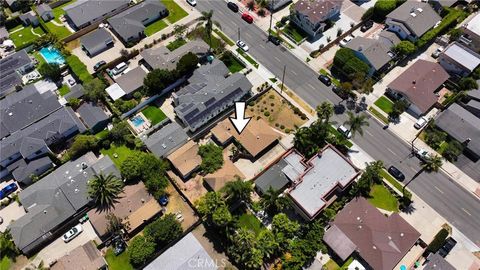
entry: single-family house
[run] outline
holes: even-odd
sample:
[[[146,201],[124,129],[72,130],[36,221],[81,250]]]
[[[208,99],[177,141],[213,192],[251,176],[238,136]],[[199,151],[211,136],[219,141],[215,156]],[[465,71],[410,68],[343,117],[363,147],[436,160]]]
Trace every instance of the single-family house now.
[[[417,1],[407,1],[387,15],[385,22],[388,30],[394,32],[403,40],[409,40],[414,42],[429,30],[436,26],[441,20],[441,18],[428,3]]]
[[[12,175],[15,180],[19,183],[21,183],[26,186],[32,184],[33,180],[46,172],[54,166],[53,161],[47,156],[45,156],[31,161],[27,164],[25,160],[21,159],[17,162],[15,162],[17,167],[13,170],[10,166],[8,168]]]
[[[190,176],[197,170],[199,169],[202,162],[202,158],[198,154],[199,148],[198,144],[191,140],[173,152],[172,154],[168,155],[167,159],[168,159],[176,170],[179,175],[184,179],[186,179]]]
[[[98,0],[79,0],[63,8],[65,12],[65,16],[67,20],[73,26],[78,29],[84,28],[92,24],[103,21],[106,18],[114,15],[128,8],[130,1],[128,0],[104,1]]]
[[[108,22],[112,28],[112,29],[123,42],[127,44],[130,43],[135,42],[145,37],[144,31],[146,26],[164,17],[168,16],[168,11],[161,1],[153,0],[146,0],[108,19]]]
[[[161,269],[178,270],[191,269],[214,270],[222,268],[224,263],[218,260],[213,259],[192,232],[190,232],[180,240],[169,248],[145,267],[144,270],[154,270]]]
[[[105,111],[103,107],[98,104],[91,102],[84,102],[76,111],[85,125],[92,133],[96,133],[104,129],[107,125],[109,121],[109,117]]]
[[[396,269],[397,265],[408,252],[416,243],[420,237],[420,233],[397,213],[386,216],[364,198],[355,198],[346,205],[342,210],[338,212],[323,236],[323,240],[338,257],[344,261],[351,256],[357,257],[368,264],[369,269]]]
[[[175,108],[175,112],[178,118],[188,127],[191,132],[194,132],[227,109],[233,106],[235,102],[241,99],[250,92],[252,85],[243,73],[235,73],[228,76],[229,70],[222,61],[216,59],[208,63],[195,70],[193,74],[188,80],[189,84],[176,92],[172,93]]]
[[[414,114],[418,116],[425,114],[437,103],[438,99],[436,93],[443,88],[443,84],[449,77],[448,73],[443,68],[440,64],[420,59],[418,60],[401,74],[387,86],[387,92],[388,92],[398,98],[406,100],[409,104],[409,110]]]
[[[445,258],[438,254],[438,252],[436,253],[431,253],[427,256],[425,265],[423,269],[426,270],[456,270],[456,268],[449,263]]]
[[[327,25],[326,21],[334,18],[339,16],[340,11],[341,7],[341,3],[337,1],[327,0],[319,0],[315,1],[307,0],[300,0],[295,3],[293,9],[291,9],[290,19],[292,23],[293,23],[302,30],[309,35],[310,38],[315,38],[319,36],[324,30]]]
[[[452,137],[461,143],[465,146],[465,153],[474,160],[480,159],[480,118],[471,112],[459,105],[454,103],[439,115],[435,121],[435,126],[448,133]]]
[[[357,178],[360,172],[344,155],[331,145],[327,145],[318,154],[307,160],[295,150],[291,150],[285,155],[284,160],[288,160],[288,165],[281,170],[293,184],[287,191],[288,196],[292,199],[294,208],[301,216],[307,220],[311,221],[325,208],[335,201],[338,196]]]
[[[164,158],[177,149],[186,143],[189,139],[187,134],[181,126],[176,122],[171,122],[162,127],[158,130],[152,134],[147,137],[142,137],[142,139],[149,150],[156,156],[160,158]]]
[[[64,95],[65,100],[67,100],[67,101],[73,98],[78,99],[79,99],[84,96],[84,89],[82,85],[83,84],[78,83],[76,84],[70,88],[70,92]]]
[[[37,14],[42,18],[44,22],[47,22],[55,18],[52,9],[48,4],[44,3],[43,3],[37,6]]]
[[[142,58],[141,61],[149,70],[158,69],[163,69],[172,70],[176,69],[176,66],[181,57],[190,52],[195,53],[200,59],[207,55],[209,46],[203,41],[197,39],[189,42],[174,50],[175,51],[170,51],[167,47],[163,46],[156,48],[150,48],[142,51],[140,54]]]
[[[37,16],[35,12],[34,11],[30,11],[20,15],[19,18],[24,26],[31,26],[35,27],[39,25],[39,21]]]
[[[147,74],[146,68],[139,66],[125,73],[116,79],[116,83],[106,88],[106,91],[113,100],[116,100],[122,97],[131,95],[135,91],[139,89],[143,86],[143,81]]]
[[[0,28],[0,43],[8,39],[9,37],[9,33],[5,27],[3,26],[1,27]]]
[[[100,251],[96,246],[93,241],[89,241],[82,245],[77,247],[63,256],[58,259],[51,265],[50,270],[65,270],[72,269],[73,266],[81,267],[82,270],[105,270],[109,268],[105,259],[102,255]]]
[[[382,40],[378,40],[361,37],[356,37],[347,43],[346,47],[352,49],[357,57],[367,64],[369,68],[369,74],[370,76],[376,72],[381,72],[386,69],[390,66],[390,62],[395,56],[391,46],[390,46]]]
[[[454,42],[447,47],[439,56],[438,61],[443,68],[450,73],[458,75],[462,77],[466,77],[476,69],[480,64],[480,55],[465,46],[461,45],[460,43]]]
[[[26,255],[30,255],[53,240],[60,234],[64,233],[72,226],[77,224],[79,219],[84,216],[86,212],[92,205],[92,199],[88,196],[87,187],[87,182],[97,174],[102,173],[107,175],[111,173],[120,178],[120,174],[109,157],[105,156],[99,159],[91,152],[90,152],[77,159],[66,162],[51,173],[41,179],[19,193],[19,200],[27,213],[14,221],[8,226],[11,232],[13,240],[17,248]]]
[[[23,0],[5,0],[5,2],[8,6],[12,12],[20,11],[18,10],[22,7],[20,3]]]
[[[467,46],[475,51],[479,52],[480,50],[480,13],[476,15],[466,23],[462,25],[460,29],[463,31],[463,34],[458,40]]]
[[[255,184],[255,189],[261,194],[265,194],[269,189],[273,189],[275,191],[284,191],[282,190],[294,181],[290,180],[284,172],[283,170],[286,168],[291,168],[292,164],[289,163],[296,163],[292,158],[286,159],[287,155],[281,157],[276,161],[271,164],[257,175],[256,175],[254,180]]]
[[[91,57],[92,57],[114,46],[114,41],[112,36],[107,30],[103,28],[99,28],[85,35],[80,38],[80,44],[83,50]]]
[[[25,50],[21,50],[17,52],[4,58],[0,59],[0,74],[2,74],[2,80],[0,80],[0,99],[7,95],[14,91],[15,91],[16,87],[22,85],[22,75],[29,71],[34,69],[35,65],[33,61],[29,56]]]

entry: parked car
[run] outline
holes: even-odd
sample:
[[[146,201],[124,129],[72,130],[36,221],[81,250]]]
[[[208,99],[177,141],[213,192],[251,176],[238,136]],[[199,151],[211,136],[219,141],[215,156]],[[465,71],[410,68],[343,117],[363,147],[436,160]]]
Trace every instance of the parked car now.
[[[169,201],[168,196],[164,195],[163,195],[159,198],[159,202],[161,206],[165,206],[167,205]]]
[[[440,47],[438,48],[433,52],[431,56],[434,58],[438,58],[440,54],[444,51],[445,48],[444,47]]]
[[[96,71],[101,67],[107,64],[106,63],[104,60],[102,60],[98,62],[94,65],[93,69]]]
[[[249,49],[248,45],[243,41],[242,40],[238,40],[236,43],[237,46],[244,51],[247,52]]]
[[[196,6],[197,3],[196,0],[186,0],[187,3],[192,6]]]
[[[124,62],[123,62],[119,64],[112,69],[111,73],[115,76],[120,74],[128,68],[128,65]]]
[[[320,75],[319,75],[318,79],[327,86],[330,86],[332,84],[331,79],[327,76],[322,74]]]
[[[393,165],[388,168],[388,172],[394,177],[401,182],[405,180],[405,175],[398,169],[394,166]]]
[[[239,7],[234,3],[232,2],[228,2],[227,5],[227,7],[231,10],[235,12],[238,12],[239,11]]]
[[[365,32],[371,28],[372,28],[373,24],[374,24],[373,20],[369,20],[361,26],[361,31],[364,32]]]
[[[416,129],[420,129],[424,127],[428,122],[428,120],[424,117],[420,117],[416,122],[414,125],[414,126]]]
[[[253,23],[253,17],[249,14],[246,12],[244,13],[243,13],[241,17],[242,17],[242,19],[246,21],[246,22],[250,24]]]
[[[348,42],[350,42],[353,38],[352,36],[348,36],[346,37],[340,41],[340,47],[344,47],[346,46]]]
[[[346,128],[345,126],[341,125],[337,128],[337,132],[338,131],[344,136],[349,139],[353,136],[352,135],[351,131]]]
[[[115,240],[113,243],[114,250],[114,254],[117,256],[124,252],[126,248],[126,244],[124,240],[120,238],[116,239]]]
[[[448,238],[447,238],[444,245],[438,250],[438,254],[443,257],[446,257],[449,253],[454,247],[457,243],[457,241],[450,237]]]
[[[0,200],[5,198],[9,195],[14,192],[18,189],[18,187],[16,183],[12,183],[8,185],[4,187],[4,188],[0,190]]]
[[[273,44],[278,46],[279,44],[280,46],[281,41],[278,37],[271,35],[269,35],[268,38],[269,41],[273,43]]]
[[[73,239],[80,234],[83,230],[83,229],[81,225],[82,224],[78,224],[75,226],[63,235],[63,237],[62,237],[65,243],[67,243]]]
[[[430,155],[425,149],[417,149],[415,152],[415,154],[419,159],[423,161],[431,156]]]
[[[68,85],[71,87],[75,85],[76,83],[76,82],[73,78],[69,78],[67,81]]]

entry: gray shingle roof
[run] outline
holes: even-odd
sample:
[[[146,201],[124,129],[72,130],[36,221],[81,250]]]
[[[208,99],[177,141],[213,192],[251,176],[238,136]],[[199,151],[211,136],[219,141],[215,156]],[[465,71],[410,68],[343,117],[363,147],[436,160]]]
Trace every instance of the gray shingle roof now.
[[[109,119],[108,115],[107,115],[101,107],[91,102],[85,102],[77,109],[77,113],[79,114],[86,126],[90,129],[94,128],[96,125]]]
[[[24,49],[0,60],[0,74],[2,74],[2,80],[0,80],[0,96],[6,91],[10,89],[16,85],[21,85],[22,81],[20,76],[17,72],[17,68],[18,69],[22,67],[33,63],[33,62],[28,55]]]
[[[43,168],[51,168],[53,167],[53,163],[49,157],[45,156],[38,159],[36,159],[23,166],[19,166],[18,168],[14,170],[12,174],[15,179],[19,182],[21,182],[26,185],[30,185],[32,181],[31,177],[32,175],[39,176],[45,172],[45,170],[40,170]]]
[[[158,157],[165,157],[180,147],[187,142],[188,138],[187,134],[179,124],[175,122],[166,125],[159,130],[149,136],[144,141],[148,149]]]
[[[406,2],[387,15],[387,17],[392,19],[403,23],[418,37],[422,36],[425,33],[430,29],[434,27],[437,22],[441,21],[441,17],[432,9],[428,3],[413,1],[406,1]],[[415,12],[415,16],[410,15]],[[420,13],[419,8],[421,11]]]
[[[347,43],[347,47],[364,55],[368,62],[373,66],[375,70],[380,70],[384,66],[390,61],[392,60],[393,56],[389,46],[380,41],[372,39],[361,37],[357,37]]]
[[[76,99],[83,97],[84,93],[84,89],[82,85],[78,83],[72,87],[70,88],[70,92],[65,95],[64,96],[64,97],[67,101],[72,98],[78,98]]]
[[[148,20],[161,14],[168,14],[166,7],[160,1],[156,0],[147,0],[131,8],[126,10],[119,14],[107,20],[109,24],[110,24],[117,34],[121,36],[124,41],[128,41],[129,38],[133,36],[138,36],[138,33],[142,32],[145,28],[143,22]]]
[[[105,29],[103,28],[99,28],[85,35],[80,38],[80,42],[89,52],[101,45],[105,44],[109,41],[112,41],[112,37],[109,32]]]
[[[50,6],[44,3],[41,4],[37,6],[37,11],[40,16],[41,16],[46,12],[51,12],[52,10]]]
[[[101,17],[105,14],[112,12],[114,10],[127,6],[130,1],[128,0],[102,1],[98,0],[81,0],[66,6],[68,7],[63,8],[66,14],[75,25],[79,27],[93,20]]]
[[[204,41],[200,40],[193,40],[182,46],[178,48],[171,52],[167,47],[163,46],[157,48],[153,48],[145,50],[140,53],[144,61],[153,69],[166,69],[171,70],[175,69],[178,61],[181,57],[189,52],[194,53],[199,56],[202,56],[208,52],[208,45]]]
[[[143,66],[139,66],[135,68],[122,75],[118,78],[117,77],[116,82],[127,95],[133,92],[143,86],[143,81],[146,76],[147,76],[147,72],[141,67]]]
[[[471,98],[472,99],[480,101],[480,89],[475,89],[477,90],[471,90],[467,92],[467,96]],[[480,80],[478,80],[477,83],[479,86],[480,88]]]
[[[175,103],[179,105],[175,107],[175,114],[193,129],[197,128],[206,117],[218,114],[218,110],[224,110],[226,105],[230,103],[238,100],[248,93],[253,85],[248,80],[245,75],[238,73],[226,77],[229,71],[225,64],[219,60],[215,60],[210,64],[204,65],[197,69],[189,80],[189,84],[174,94]]]
[[[9,34],[5,27],[0,27],[0,40],[3,39],[5,39],[9,37]]]
[[[435,122],[436,126],[448,133],[451,136],[463,144],[467,139],[471,139],[467,146],[471,151],[480,156],[480,119],[459,105],[454,102],[446,111],[442,112]]]
[[[101,171],[99,167],[103,168],[105,172],[114,171],[118,177],[119,174],[110,158],[105,156],[99,160],[90,152],[85,155],[73,161],[69,161],[58,168],[54,171],[19,193],[19,198],[24,208],[29,210],[26,214],[9,225],[16,246],[25,253],[28,253],[34,249],[40,244],[49,240],[49,236],[56,227],[69,219],[78,211],[85,207],[90,200],[87,194],[87,181],[91,179],[93,175]],[[82,168],[82,164],[88,165],[88,168]]]
[[[397,45],[401,42],[400,38],[394,33],[386,30],[382,30],[379,34],[378,40],[386,44],[389,48],[393,47]]]
[[[262,193],[266,193],[270,187],[275,191],[280,190],[286,186],[290,182],[282,171],[288,164],[284,159],[280,159],[277,163],[273,165],[260,175],[255,181],[255,187],[259,189]]]

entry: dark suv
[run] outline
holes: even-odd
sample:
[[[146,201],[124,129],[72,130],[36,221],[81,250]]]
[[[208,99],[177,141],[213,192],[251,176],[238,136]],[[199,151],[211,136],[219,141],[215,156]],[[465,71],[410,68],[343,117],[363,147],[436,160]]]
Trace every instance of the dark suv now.
[[[449,253],[454,247],[457,243],[457,241],[450,237],[448,238],[447,238],[444,245],[438,250],[438,254],[443,257],[446,257]]]
[[[398,169],[394,166],[390,166],[388,169],[388,172],[398,180],[400,181],[404,181],[405,179],[405,175]]]
[[[271,35],[269,35],[268,38],[269,41],[278,46],[279,44],[280,46],[281,41],[278,37]]]
[[[239,7],[234,3],[232,2],[228,2],[227,5],[228,8],[235,12],[238,12],[239,11]]]
[[[318,78],[319,80],[327,86],[330,86],[332,84],[331,80],[328,76],[324,75],[320,75]]]
[[[372,28],[373,24],[373,22],[374,21],[370,20],[366,22],[361,26],[361,31],[364,32],[365,32],[371,28]]]

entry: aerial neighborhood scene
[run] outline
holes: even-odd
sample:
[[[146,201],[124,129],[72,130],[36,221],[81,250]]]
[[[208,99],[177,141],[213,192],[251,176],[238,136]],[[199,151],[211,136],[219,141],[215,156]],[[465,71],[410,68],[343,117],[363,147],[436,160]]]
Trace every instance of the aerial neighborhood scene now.
[[[288,270],[480,270],[480,0],[2,0],[0,11],[0,270],[128,270],[249,269]]]

